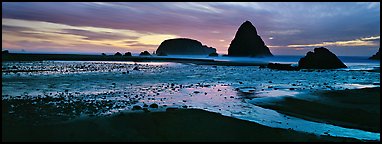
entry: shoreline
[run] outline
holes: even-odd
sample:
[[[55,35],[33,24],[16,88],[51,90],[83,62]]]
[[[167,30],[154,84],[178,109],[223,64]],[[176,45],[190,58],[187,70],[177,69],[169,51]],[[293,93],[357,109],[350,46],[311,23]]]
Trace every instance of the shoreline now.
[[[198,65],[209,65],[232,66],[265,66],[269,64],[266,62],[248,62],[240,61],[242,62],[236,61],[221,61],[210,59],[209,60],[207,55],[205,59],[182,58],[165,57],[157,56],[154,57],[150,56],[115,56],[111,55],[107,56],[97,55],[91,55],[69,54],[15,54],[12,53],[8,54],[2,55],[2,61],[40,61],[49,60],[72,61],[121,61],[144,62],[169,62],[186,63],[190,63]]]

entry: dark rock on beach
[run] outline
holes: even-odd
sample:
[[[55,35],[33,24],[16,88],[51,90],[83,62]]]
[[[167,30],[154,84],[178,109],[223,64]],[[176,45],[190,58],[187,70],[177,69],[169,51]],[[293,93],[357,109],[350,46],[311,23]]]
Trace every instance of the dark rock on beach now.
[[[155,104],[151,104],[150,107],[151,108],[158,108],[158,105],[154,103]]]
[[[287,64],[273,63],[269,63],[267,67],[271,69],[282,70],[290,70],[292,71],[299,70],[299,67],[295,67],[290,65],[292,64]]]
[[[211,53],[216,53],[216,49],[211,47],[205,46],[207,45],[202,45],[202,43],[196,40],[185,38],[177,38],[175,39],[169,39],[162,42],[156,51],[157,54],[177,55],[207,55]]]
[[[347,68],[347,67],[334,53],[330,52],[327,48],[321,47],[320,48],[316,48],[315,47],[314,52],[309,51],[306,56],[300,59],[298,63],[298,67],[302,69],[330,69],[343,68]]]
[[[228,50],[228,55],[231,56],[273,56],[270,51],[268,47],[266,46],[264,42],[258,34],[256,29],[252,24],[251,22],[247,21],[246,20],[239,28],[234,38],[231,42],[230,46]]]
[[[134,106],[133,106],[132,110],[141,110],[143,108],[137,105],[136,105]]]

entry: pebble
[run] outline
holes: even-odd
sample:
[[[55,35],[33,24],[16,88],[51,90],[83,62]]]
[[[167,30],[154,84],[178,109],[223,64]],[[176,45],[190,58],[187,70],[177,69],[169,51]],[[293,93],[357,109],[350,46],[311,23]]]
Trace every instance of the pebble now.
[[[158,108],[158,105],[154,103],[150,105],[150,108]]]
[[[143,108],[140,106],[137,105],[133,106],[132,110],[141,110]]]

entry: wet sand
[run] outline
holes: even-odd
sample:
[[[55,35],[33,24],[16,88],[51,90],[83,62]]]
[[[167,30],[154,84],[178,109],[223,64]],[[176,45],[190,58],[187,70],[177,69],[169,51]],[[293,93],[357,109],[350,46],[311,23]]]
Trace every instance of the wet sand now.
[[[265,108],[273,109],[281,113],[313,121],[328,123],[345,127],[359,129],[374,132],[380,132],[380,86],[375,88],[368,88],[348,90],[320,91],[303,96],[289,97],[260,102],[254,102],[254,104]]]
[[[7,121],[2,121],[2,140],[5,141],[133,141],[163,141],[167,142],[176,141],[252,141],[260,142],[262,141],[275,142],[292,142],[337,141],[341,142],[346,141],[359,141],[359,140],[347,138],[340,138],[328,136],[317,136],[313,134],[309,134],[290,130],[267,127],[254,123],[225,116],[219,114],[196,109],[176,109],[165,112],[123,112],[115,114],[111,116],[85,118],[62,123],[45,125],[34,125],[36,126],[18,124]],[[7,116],[3,114],[3,118]]]

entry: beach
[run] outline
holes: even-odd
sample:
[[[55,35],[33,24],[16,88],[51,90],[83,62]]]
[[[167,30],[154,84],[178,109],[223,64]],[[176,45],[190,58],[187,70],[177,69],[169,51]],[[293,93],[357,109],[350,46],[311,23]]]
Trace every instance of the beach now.
[[[125,61],[45,61],[3,61],[2,69],[2,141],[270,141],[300,142],[321,141],[380,141],[379,126],[379,89],[380,73],[374,70],[380,63],[368,62],[348,62],[349,68],[328,70],[308,70],[290,71],[274,70],[257,66],[235,66],[202,64],[178,62],[152,61],[143,62]],[[280,61],[275,57],[276,62],[288,62],[295,60],[287,58]],[[256,62],[261,58],[252,60],[248,57],[246,63]],[[228,63],[235,63],[234,59],[229,58]],[[275,62],[271,59],[263,62]]]
[[[164,112],[151,112],[147,113],[143,112],[118,113],[107,117],[98,117],[75,120],[55,124],[31,126],[32,125],[13,125],[15,124],[3,119],[3,141],[35,141],[67,142],[84,141],[92,142],[111,141],[138,142],[142,141],[147,142],[153,141],[160,142],[177,142],[175,141],[206,142],[210,141],[219,142],[243,142],[247,141],[268,142],[304,142],[308,141],[315,142],[327,142],[331,141],[342,142],[354,142],[359,140],[348,138],[340,138],[328,136],[322,136],[289,130],[268,127],[254,123],[225,116],[219,114],[196,109],[177,109]]]

